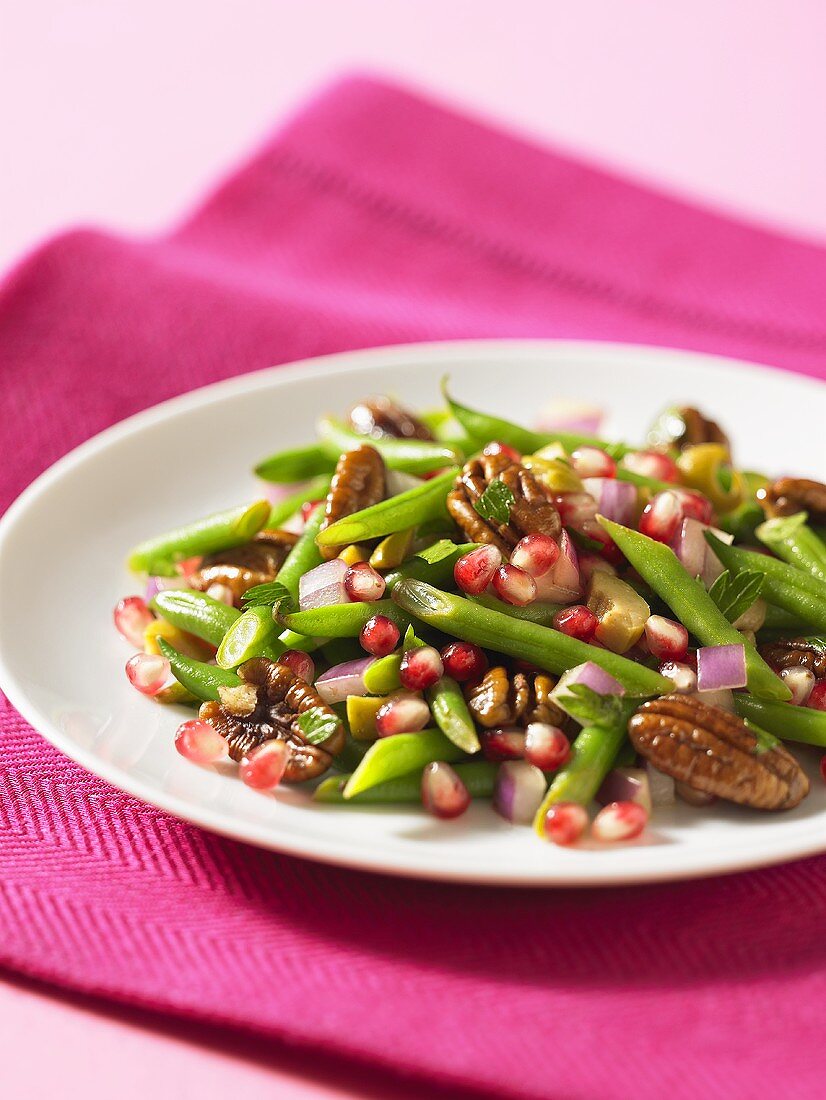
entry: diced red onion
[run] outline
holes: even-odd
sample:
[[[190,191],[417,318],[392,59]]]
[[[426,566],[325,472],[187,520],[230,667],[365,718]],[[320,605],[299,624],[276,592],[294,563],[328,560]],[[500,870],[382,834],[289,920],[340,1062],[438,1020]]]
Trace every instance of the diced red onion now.
[[[600,513],[608,519],[629,527],[633,522],[636,512],[638,491],[636,486],[628,482],[620,481],[612,477],[590,477],[583,480],[584,489],[595,498]]]
[[[747,678],[745,648],[743,644],[701,647],[697,652],[698,691],[702,693],[726,689],[742,688],[746,686]]]
[[[550,697],[554,700],[557,705],[567,712],[566,699],[570,687],[575,684],[581,684],[602,695],[625,695],[625,688],[618,681],[594,662],[588,661],[565,672],[560,678]]]
[[[318,693],[326,703],[331,704],[344,701],[350,696],[363,696],[368,693],[364,683],[364,674],[374,661],[375,657],[367,657],[341,663],[331,668],[317,679],[315,686]]]
[[[547,786],[545,778],[541,770],[524,760],[504,762],[500,767],[496,779],[494,794],[494,807],[501,815],[514,824],[530,824],[534,817],[543,799]]]
[[[693,577],[699,576],[703,573],[708,545],[703,534],[708,528],[697,520],[688,516],[683,520],[674,542],[673,548],[678,558],[688,573]]]
[[[302,611],[327,606],[352,602],[346,590],[345,579],[349,566],[340,557],[325,562],[304,574],[299,580],[299,606]]]
[[[608,772],[595,797],[596,801],[603,806],[615,802],[629,801],[638,803],[650,812],[652,803],[648,774],[645,768],[627,767],[613,769]]]
[[[186,590],[189,586],[186,578],[181,576],[167,577],[150,575],[148,579],[146,589],[145,600],[148,604],[159,592],[173,590]]]
[[[673,805],[675,801],[675,782],[673,778],[653,767],[650,762],[646,762],[645,769],[647,776],[652,807],[667,805]]]

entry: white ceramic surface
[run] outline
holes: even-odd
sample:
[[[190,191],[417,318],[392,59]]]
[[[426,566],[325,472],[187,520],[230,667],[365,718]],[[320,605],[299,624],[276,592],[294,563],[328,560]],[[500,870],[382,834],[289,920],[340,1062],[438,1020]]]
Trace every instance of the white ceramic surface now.
[[[653,414],[673,400],[696,401],[731,427],[740,463],[773,471],[824,475],[822,426],[826,420],[826,386],[758,366],[673,350],[572,342],[484,341],[421,345],[348,353],[245,376],[175,399],[113,427],[67,456],[35,482],[0,520],[0,685],[20,712],[58,748],[114,785],[197,825],[258,845],[318,860],[410,876],[482,883],[548,885],[632,883],[730,872],[826,850],[826,786],[815,778],[812,795],[792,813],[767,816],[722,806],[701,812],[682,806],[658,814],[642,840],[622,847],[562,849],[540,843],[527,828],[511,827],[480,803],[458,821],[442,824],[417,809],[320,807],[296,789],[265,797],[246,789],[234,776],[192,766],[175,753],[172,736],[183,712],[156,706],[129,687],[122,669],[130,651],[112,628],[111,609],[118,598],[136,589],[122,565],[126,549],[147,535],[260,493],[249,469],[264,454],[311,438],[314,418],[321,411],[339,410],[369,392],[391,392],[420,408],[438,402],[438,380],[449,371],[456,397],[528,423],[541,403],[552,396],[596,400],[610,410],[609,433],[639,439]],[[54,531],[60,531],[60,570],[53,568]],[[804,752],[805,761],[815,776],[816,754]],[[793,406],[794,417],[777,415]]]

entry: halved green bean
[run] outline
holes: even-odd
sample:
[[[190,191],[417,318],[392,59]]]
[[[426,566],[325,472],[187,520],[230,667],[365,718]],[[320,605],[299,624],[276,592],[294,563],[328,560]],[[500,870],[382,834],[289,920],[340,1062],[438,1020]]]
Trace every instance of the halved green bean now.
[[[319,443],[313,444],[286,449],[276,453],[263,460],[255,468],[254,473],[261,479],[275,483],[286,484],[305,480],[327,474],[331,475],[337,463]]]
[[[474,543],[455,544],[455,549],[444,557],[435,562],[430,562],[418,555],[414,555],[406,560],[402,565],[386,574],[385,578],[388,592],[391,592],[399,580],[408,579],[420,580],[438,587],[444,587],[453,583],[454,569],[456,563],[463,555],[476,548],[480,544]]]
[[[654,671],[610,651],[590,645],[545,626],[515,619],[510,616],[473,603],[464,598],[443,592],[422,582],[406,580],[399,583],[393,591],[393,599],[409,614],[449,635],[532,663],[557,675],[586,661],[594,662],[621,682],[629,691],[646,695],[662,694],[670,690],[673,683]]]
[[[790,691],[763,660],[752,643],[730,624],[701,584],[688,573],[669,547],[633,530],[598,516],[598,520],[639,575],[673,611],[683,626],[705,646],[744,645],[749,688],[756,694],[769,699],[785,700],[791,697]]]
[[[481,750],[474,722],[466,703],[461,689],[454,679],[443,675],[438,682],[425,692],[435,722],[449,740],[463,751],[472,754]]]
[[[787,563],[800,569],[821,581],[826,581],[826,546],[807,524],[807,513],[801,512],[794,515],[769,519],[756,528],[756,536],[766,546]]]
[[[388,468],[415,474],[423,474],[457,463],[462,457],[454,447],[440,442],[388,437],[379,439],[367,438],[353,431],[333,418],[325,417],[319,421],[318,426],[322,449],[333,459],[337,459],[341,453],[367,443],[380,452]]]
[[[784,562],[766,555],[725,544],[710,532],[706,532],[705,537],[724,566],[736,573],[744,570],[760,572],[765,576],[761,595],[767,602],[777,605],[789,613],[820,629],[826,629],[826,592],[822,581]]]
[[[324,499],[327,495],[331,479],[329,475],[323,475],[314,478],[288,497],[272,506],[267,526],[271,528],[278,528],[299,511],[302,506],[311,501]]]
[[[436,729],[427,729],[414,733],[400,734],[380,739],[371,745],[361,763],[349,779],[343,792],[345,799],[350,799],[363,791],[382,783],[422,768],[428,763],[435,761],[454,762],[464,758],[465,753],[449,741],[441,731]]]
[[[389,599],[370,602],[357,602],[331,605],[282,615],[282,621],[286,627],[298,634],[331,638],[357,638],[367,621],[375,615],[384,615],[396,624],[402,632],[410,625],[411,618]]]
[[[782,740],[789,740],[819,747],[826,748],[826,712],[807,707],[764,701],[744,693],[734,692],[735,709],[741,717],[753,722]]]
[[[412,527],[417,527],[424,522],[446,515],[446,498],[458,471],[453,468],[409,490],[339,520],[319,533],[317,540],[320,545],[347,545],[377,538]]]
[[[196,698],[202,701],[219,701],[219,687],[223,686],[230,687],[239,686],[242,681],[234,672],[217,667],[211,664],[194,660],[178,652],[164,638],[158,638],[158,645],[163,655],[169,662],[175,679]]]
[[[237,609],[214,599],[203,593],[185,590],[160,591],[150,602],[149,607],[168,622],[216,646],[220,645],[225,634],[241,614]]]
[[[156,572],[175,562],[199,555],[204,555],[232,548],[248,541],[265,525],[270,515],[271,507],[268,501],[260,500],[253,503],[216,513],[140,543],[130,553],[127,560],[129,569],[136,572]]]
[[[383,696],[401,688],[400,671],[402,656],[401,652],[396,652],[377,659],[365,671],[363,679],[365,688],[369,694]]]
[[[353,776],[344,775],[332,776],[324,780],[316,789],[313,795],[314,800],[322,803],[344,805],[376,805],[400,803],[420,803],[423,767],[396,778],[372,786],[349,798],[345,798],[343,791]],[[498,766],[487,761],[480,760],[452,764],[455,771],[464,784],[472,798],[491,797],[494,790]]]
[[[282,627],[273,619],[271,606],[254,606],[243,612],[228,629],[219,646],[216,656],[217,665],[225,669],[235,668],[253,657],[262,656],[275,661],[287,648],[278,638]]]
[[[522,607],[508,604],[492,596],[483,594],[478,596],[468,596],[470,601],[490,610],[497,611],[510,617],[548,627],[552,626],[554,616],[560,609],[560,605],[538,601]]]
[[[766,616],[761,630],[772,630],[789,634],[801,634],[809,630],[809,624],[781,608],[771,604],[766,605]]]

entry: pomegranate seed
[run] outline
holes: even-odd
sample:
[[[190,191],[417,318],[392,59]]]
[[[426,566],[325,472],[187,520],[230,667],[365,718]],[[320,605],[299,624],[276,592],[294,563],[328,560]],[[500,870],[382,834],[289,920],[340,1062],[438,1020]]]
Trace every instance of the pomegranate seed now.
[[[120,634],[131,644],[142,649],[144,642],[144,634],[146,627],[155,619],[142,597],[132,596],[119,601],[114,610],[113,616],[115,625]]]
[[[418,696],[402,692],[398,692],[379,709],[376,716],[376,728],[380,737],[391,736],[402,733],[417,732],[425,727],[430,719],[430,712],[426,703]]]
[[[481,648],[473,644],[465,642],[454,642],[445,647],[441,652],[444,670],[446,674],[458,682],[463,682],[479,679],[483,676],[488,667],[488,660]]]
[[[577,842],[582,836],[588,824],[588,816],[584,807],[578,803],[568,802],[561,802],[554,805],[547,811],[544,821],[544,829],[546,837],[555,844],[562,846],[568,846]]]
[[[453,767],[443,762],[431,762],[425,766],[422,774],[421,793],[422,803],[427,811],[437,817],[447,819],[458,817],[467,810],[471,800],[468,790]]]
[[[697,691],[697,673],[689,664],[670,661],[660,665],[659,670],[660,674],[673,681],[673,692],[691,694]]]
[[[710,525],[714,519],[714,510],[710,501],[703,495],[696,491],[676,486],[671,492],[675,495],[683,513],[683,518],[693,518],[705,525]]]
[[[396,647],[400,638],[399,628],[388,618],[382,615],[375,615],[368,620],[363,627],[359,636],[362,647],[369,653],[377,657],[388,656]]]
[[[312,514],[317,506],[322,502],[319,500],[306,501],[301,507],[300,512],[302,523],[305,524]]]
[[[360,602],[375,602],[383,597],[386,586],[385,579],[366,561],[354,563],[347,571],[344,578],[345,591],[352,600]]]
[[[579,530],[589,524],[595,524],[595,517],[597,513],[597,502],[590,494],[583,492],[558,493],[554,499],[555,504],[560,515],[563,526]]]
[[[641,804],[629,801],[611,802],[599,812],[591,825],[591,833],[595,839],[608,842],[629,840],[635,838],[643,831],[648,820],[648,812]]]
[[[554,771],[566,762],[570,755],[570,743],[561,728],[542,722],[532,722],[527,727],[525,738],[525,758],[530,762],[544,771]]]
[[[498,548],[492,545],[482,545],[462,556],[456,563],[454,569],[454,578],[459,588],[466,593],[472,595],[480,595],[487,589],[502,561],[502,557]]]
[[[675,484],[679,479],[679,473],[677,465],[670,456],[656,451],[645,450],[627,453],[621,460],[621,465],[632,472],[648,477]]]
[[[580,478],[598,477],[611,478],[616,477],[616,462],[606,453],[600,449],[588,446],[583,446],[574,451],[571,456],[571,460],[574,470]]]
[[[823,711],[826,711],[826,678],[822,678],[816,682],[809,695],[806,705],[810,708]]]
[[[290,755],[290,749],[285,741],[274,738],[257,747],[241,760],[239,770],[240,778],[247,786],[260,791],[269,791],[278,786],[284,774]]]
[[[544,576],[558,560],[560,553],[559,545],[551,536],[540,533],[533,533],[526,536],[519,541],[511,554],[510,563],[535,578]]]
[[[491,762],[500,762],[509,760],[522,759],[525,754],[525,746],[526,734],[522,729],[512,728],[496,728],[482,730],[479,735],[483,756]]]
[[[644,637],[650,653],[660,661],[683,662],[687,654],[689,637],[687,629],[679,623],[660,615],[651,615],[647,620],[644,627]]]
[[[599,624],[599,619],[586,605],[575,605],[561,609],[555,614],[553,620],[553,625],[555,629],[568,636],[584,641],[591,641]]]
[[[639,524],[640,532],[652,539],[670,545],[676,537],[684,516],[676,495],[671,491],[665,491],[655,495],[643,511]]]
[[[816,682],[814,674],[811,670],[801,667],[792,667],[781,670],[780,675],[792,693],[792,697],[789,701],[792,705],[804,706],[810,697]]]
[[[536,584],[534,578],[521,569],[509,564],[504,564],[499,567],[494,575],[492,584],[496,595],[503,601],[515,606],[525,606],[533,601],[536,597]]]
[[[511,446],[500,441],[490,441],[484,448],[482,453],[488,456],[502,455],[516,463],[521,463],[522,459],[522,455]]]
[[[212,764],[223,758],[227,752],[227,742],[209,723],[199,718],[183,722],[178,728],[175,737],[175,747],[180,754],[192,762],[202,764]]]
[[[431,687],[442,677],[444,671],[442,659],[437,649],[431,646],[422,646],[407,651],[403,654],[399,674],[402,685],[409,691],[423,691]]]
[[[580,573],[580,577],[583,585],[587,586],[594,572],[599,571],[606,572],[612,575],[617,575],[617,570],[614,565],[609,562],[603,557],[587,550],[578,550],[578,561]]]
[[[133,687],[143,694],[151,696],[157,694],[164,686],[171,674],[171,668],[168,660],[164,656],[142,653],[137,653],[126,664],[126,674]]]
[[[232,590],[229,586],[222,583],[214,583],[207,588],[206,593],[211,598],[230,606],[234,606],[234,594]]]
[[[300,679],[309,684],[313,683],[315,678],[315,666],[313,658],[308,654],[300,650],[288,649],[278,659],[278,663],[286,666]]]

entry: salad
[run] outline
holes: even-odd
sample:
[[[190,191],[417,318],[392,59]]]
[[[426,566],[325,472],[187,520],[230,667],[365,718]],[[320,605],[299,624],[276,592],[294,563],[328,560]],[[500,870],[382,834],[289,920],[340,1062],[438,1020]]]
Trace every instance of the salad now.
[[[244,784],[268,793],[285,783],[306,783],[315,802],[353,808],[412,803],[443,819],[459,817],[474,799],[490,799],[500,815],[559,845],[639,837],[658,808],[682,799],[701,810],[718,798],[758,811],[791,810],[807,796],[811,782],[798,759],[826,742],[826,485],[810,478],[772,477],[736,466],[726,432],[694,407],[670,408],[658,418],[641,446],[600,439],[598,409],[555,409],[535,431],[460,403],[444,389],[444,407],[417,416],[386,396],[361,400],[342,419],[322,417],[316,441],[266,457],[255,470],[267,496],[144,541],[130,552],[127,564],[147,591],[121,600],[114,611],[115,626],[138,651],[125,664],[130,684],[159,703],[193,708],[176,732],[177,751],[202,767],[233,760]]]

